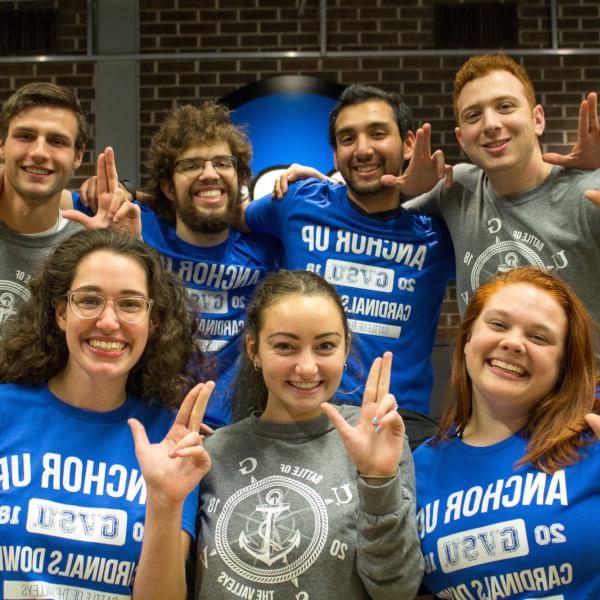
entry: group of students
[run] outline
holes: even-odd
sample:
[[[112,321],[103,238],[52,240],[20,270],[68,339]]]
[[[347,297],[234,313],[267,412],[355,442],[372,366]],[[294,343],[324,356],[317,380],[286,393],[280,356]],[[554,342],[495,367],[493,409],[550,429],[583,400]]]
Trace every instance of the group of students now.
[[[249,177],[247,148],[221,109],[207,104],[205,121],[190,107],[176,110],[152,144],[157,175],[154,199],[176,210],[157,216],[141,206],[141,236],[172,250],[161,256],[142,242],[108,229],[81,231],[61,241],[31,285],[31,298],[3,325],[0,357],[0,410],[5,432],[0,439],[0,579],[4,598],[299,598],[414,598],[421,584],[439,598],[595,598],[600,589],[592,558],[596,499],[596,369],[590,316],[568,284],[537,267],[493,268],[498,274],[482,284],[486,264],[467,249],[459,255],[473,271],[462,298],[466,307],[453,358],[452,390],[435,436],[411,455],[402,415],[412,422],[411,443],[425,435],[424,402],[409,400],[427,395],[426,362],[414,371],[412,361],[431,351],[433,333],[410,355],[420,327],[433,330],[448,277],[447,232],[439,222],[398,209],[399,195],[425,191],[445,175],[432,193],[457,245],[448,209],[471,223],[474,197],[501,252],[492,247],[481,255],[505,260],[525,247],[501,242],[501,215],[541,201],[540,185],[556,203],[566,187],[577,185],[569,223],[549,237],[571,233],[572,243],[551,255],[556,272],[580,274],[569,262],[597,271],[591,246],[582,257],[576,236],[595,237],[598,209],[582,196],[598,176],[559,167],[538,169],[542,152],[526,143],[543,131],[543,115],[535,105],[527,122],[527,88],[512,90],[505,71],[496,69],[463,81],[456,101],[459,141],[480,167],[452,172],[429,147],[427,126],[415,135],[405,115],[404,126],[387,94],[364,86],[351,86],[331,116],[331,141],[346,186],[312,180],[292,184],[283,201],[264,199],[247,207],[244,222],[254,230],[282,238],[285,270],[267,276],[264,268],[248,269],[237,308],[244,308],[245,325],[224,344],[211,346],[185,289],[196,270],[189,258],[199,246],[216,260],[234,252],[247,259],[261,239],[233,232],[240,183]],[[239,352],[241,361],[227,361],[227,379],[215,413],[237,422],[215,432],[202,422],[216,382],[206,380],[213,349]],[[109,204],[120,194],[111,151],[99,161],[99,209],[91,228],[114,220]],[[354,295],[347,271],[360,254],[381,282],[386,262],[394,264],[392,297],[386,285]],[[405,296],[401,343],[393,335],[394,322],[367,320],[359,307],[372,291],[371,304]],[[43,186],[51,170],[41,160],[7,183],[10,188]],[[584,104],[588,126],[580,128],[580,149],[594,147],[598,127],[593,96]],[[481,78],[492,91],[496,73],[506,75],[492,104],[477,97],[470,84]],[[195,281],[208,315],[228,294],[208,293]],[[203,143],[173,135],[193,123],[204,131]],[[582,152],[570,164],[593,169],[598,158]],[[189,562],[197,567],[186,583],[186,562],[196,536]],[[525,151],[534,164],[514,163]],[[31,135],[25,127],[4,134]],[[403,175],[402,158],[413,159]],[[378,242],[378,223],[387,236]],[[507,203],[523,190],[514,207]]]

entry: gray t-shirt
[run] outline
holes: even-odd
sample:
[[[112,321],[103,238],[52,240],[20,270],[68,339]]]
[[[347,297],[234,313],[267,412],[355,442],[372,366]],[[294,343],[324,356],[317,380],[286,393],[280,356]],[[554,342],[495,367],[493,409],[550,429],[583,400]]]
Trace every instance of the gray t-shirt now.
[[[0,331],[7,319],[15,315],[19,307],[30,298],[29,283],[32,277],[37,274],[47,256],[56,246],[83,227],[79,224],[69,221],[60,230],[44,235],[36,236],[24,235],[10,229],[4,223],[0,222]]]
[[[380,487],[367,485],[357,474],[338,433],[324,415],[309,421],[290,424],[267,422],[254,416],[219,430],[205,442],[214,466],[200,484],[200,500],[196,600],[248,598],[269,600],[366,599],[395,600],[412,599],[418,590],[423,570],[423,563],[416,531],[414,466],[406,439],[398,476]],[[358,407],[342,406],[340,410],[348,420],[356,422]]]
[[[460,164],[454,167],[454,184],[446,190],[441,182],[432,191],[403,204],[405,208],[440,217],[446,222],[454,244],[457,276],[457,291],[459,310],[463,314],[472,293],[478,286],[497,272],[525,265],[534,265],[553,273],[569,283],[577,293],[596,322],[600,324],[600,209],[582,195],[587,189],[600,189],[600,170],[592,171],[571,170],[555,166],[544,182],[534,189],[509,198],[500,197],[494,193],[484,172],[474,165]]]

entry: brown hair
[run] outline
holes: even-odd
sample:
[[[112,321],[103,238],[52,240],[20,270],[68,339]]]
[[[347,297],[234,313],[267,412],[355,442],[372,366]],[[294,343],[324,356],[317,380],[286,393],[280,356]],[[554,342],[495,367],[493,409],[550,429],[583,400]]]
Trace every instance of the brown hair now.
[[[160,257],[156,251],[135,238],[106,229],[80,231],[61,243],[48,258],[40,274],[31,284],[31,298],[3,328],[3,338],[0,347],[0,383],[15,383],[38,385],[46,382],[66,367],[69,355],[64,333],[56,323],[55,305],[64,298],[71,285],[78,266],[85,257],[96,251],[106,251],[133,258],[143,267],[147,275],[149,296],[154,302],[151,315],[154,326],[142,355],[128,375],[127,390],[145,401],[176,406],[184,393],[197,382],[197,373],[191,369],[197,367],[202,357],[196,339],[197,321],[189,307],[186,293],[179,279],[164,269]]]
[[[460,325],[453,357],[451,380],[452,396],[444,411],[437,434],[432,441],[434,445],[464,431],[472,412],[472,388],[471,379],[467,371],[464,347],[469,340],[474,324],[490,298],[502,288],[519,283],[529,284],[547,292],[560,304],[566,314],[568,327],[560,373],[553,389],[546,397],[540,399],[531,411],[526,432],[528,440],[527,453],[516,465],[531,463],[540,470],[551,473],[562,467],[575,463],[580,457],[577,450],[589,442],[589,436],[581,435],[588,429],[583,416],[595,408],[596,365],[591,332],[592,321],[581,301],[567,284],[556,277],[537,268],[528,266],[499,274],[476,290],[467,307],[464,318]]]
[[[83,150],[87,142],[87,120],[84,111],[74,93],[66,87],[47,82],[35,82],[24,85],[15,92],[5,101],[0,117],[0,140],[5,141],[8,134],[10,122],[13,118],[28,108],[39,106],[45,106],[63,108],[73,112],[77,122],[77,134],[75,142],[75,152]]]
[[[250,163],[252,156],[251,146],[243,130],[231,122],[229,109],[212,101],[205,101],[198,107],[187,105],[176,108],[165,118],[152,140],[149,154],[150,192],[154,198],[150,203],[153,210],[170,224],[176,224],[175,206],[164,194],[160,186],[163,181],[172,182],[175,162],[183,152],[194,146],[222,142],[227,142],[238,161],[237,173],[239,184],[238,202],[241,202],[241,191],[243,186],[249,183],[251,175]]]
[[[464,63],[456,75],[454,80],[453,99],[453,106],[456,122],[460,124],[458,106],[458,99],[462,90],[467,83],[476,79],[484,76],[493,71],[507,71],[517,78],[523,86],[525,95],[528,102],[532,109],[536,106],[535,93],[533,84],[525,68],[504,53],[498,53],[491,55],[477,55],[472,57]]]

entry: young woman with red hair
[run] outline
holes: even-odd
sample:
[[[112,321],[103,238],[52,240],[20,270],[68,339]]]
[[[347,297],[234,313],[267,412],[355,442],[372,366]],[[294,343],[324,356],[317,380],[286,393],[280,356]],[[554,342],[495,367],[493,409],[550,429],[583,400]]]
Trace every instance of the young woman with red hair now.
[[[442,417],[437,435],[414,453],[417,477],[417,520],[426,566],[425,585],[436,597],[468,599],[497,598],[600,598],[600,572],[593,557],[597,549],[597,533],[600,528],[600,447],[586,420],[596,408],[596,370],[591,330],[592,321],[578,298],[565,282],[533,267],[524,267],[500,274],[477,290],[467,308],[454,351],[451,383],[453,393]]]

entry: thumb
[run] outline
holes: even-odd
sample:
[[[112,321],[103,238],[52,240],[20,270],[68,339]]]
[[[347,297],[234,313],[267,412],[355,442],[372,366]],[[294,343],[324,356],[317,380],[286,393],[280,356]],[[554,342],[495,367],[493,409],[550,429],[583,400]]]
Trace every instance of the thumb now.
[[[380,177],[380,183],[386,186],[392,187],[396,186],[397,187],[401,186],[402,182],[402,177],[395,177],[397,176],[387,174]]]
[[[600,208],[600,191],[594,190],[589,190],[584,193],[585,197],[592,202],[599,208]]]
[[[550,164],[563,166],[567,166],[569,161],[568,157],[562,155],[557,153],[544,153],[542,157],[543,161]]]
[[[80,224],[86,228],[91,228],[93,225],[93,218],[78,210],[73,209],[63,210],[61,215],[65,218]]]
[[[335,427],[339,434],[344,438],[353,428],[348,423],[335,406],[328,402],[321,403],[321,408],[323,412],[328,418]]]
[[[145,428],[141,422],[134,418],[130,418],[127,422],[130,427],[134,443],[136,454],[137,455],[139,450],[151,444],[147,436]]]
[[[598,415],[593,413],[589,413],[585,415],[585,419],[588,424],[599,439],[600,437],[600,415]]]

